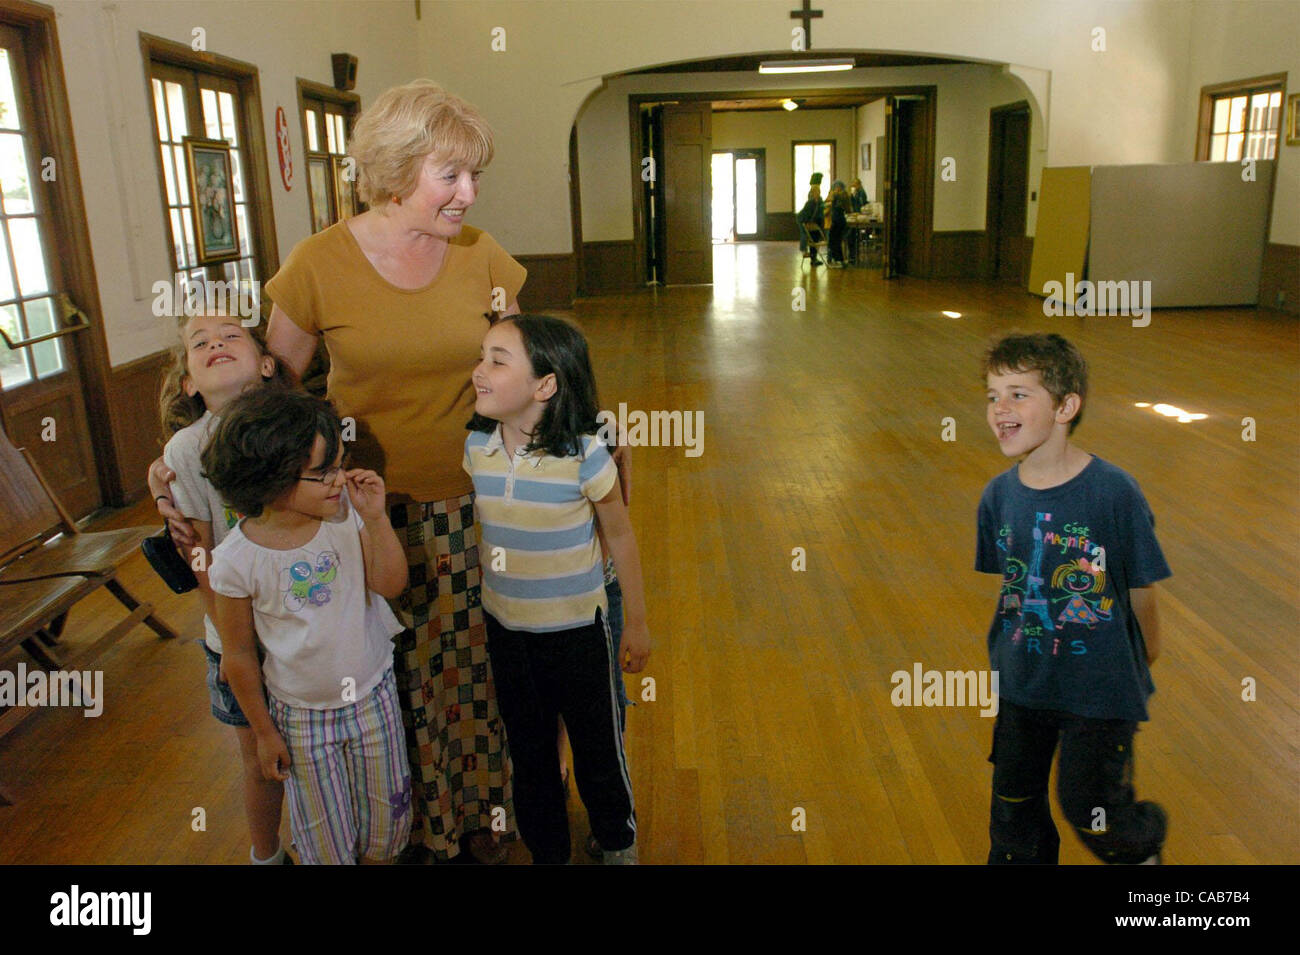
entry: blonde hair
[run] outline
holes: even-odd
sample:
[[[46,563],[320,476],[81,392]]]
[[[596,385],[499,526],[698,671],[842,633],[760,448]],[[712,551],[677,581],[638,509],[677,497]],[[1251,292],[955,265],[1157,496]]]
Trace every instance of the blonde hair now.
[[[357,165],[357,194],[362,201],[372,205],[411,195],[415,190],[423,163],[431,154],[436,160],[478,169],[487,165],[494,156],[493,134],[487,123],[475,107],[429,80],[421,79],[402,86],[393,87],[381,94],[361,116],[354,129],[350,152]]]
[[[202,394],[188,395],[183,387],[188,374],[188,349],[184,334],[190,318],[199,316],[179,315],[177,319],[177,338],[170,351],[170,361],[161,386],[159,398],[160,419],[165,437],[173,435],[201,418],[207,410]],[[276,367],[269,382],[287,388],[293,388],[297,381],[286,364],[267,348],[265,333],[266,323],[260,320],[256,326],[244,326],[259,352],[259,357],[270,355]],[[205,311],[199,313],[206,316],[227,317],[239,321],[239,317],[219,311]]]

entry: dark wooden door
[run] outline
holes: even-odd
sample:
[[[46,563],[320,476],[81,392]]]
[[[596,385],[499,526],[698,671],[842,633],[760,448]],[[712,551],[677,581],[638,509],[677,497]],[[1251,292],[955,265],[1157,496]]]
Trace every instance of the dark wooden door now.
[[[921,98],[899,98],[895,104],[897,139],[896,181],[895,186],[898,222],[896,263],[901,275],[924,276],[928,273],[926,203],[926,192],[933,175],[927,161],[926,136],[928,125],[927,101]]]
[[[0,340],[0,419],[12,443],[30,450],[50,484],[74,516],[83,517],[102,505],[102,497],[86,406],[84,366],[91,360],[89,325],[65,291],[70,287],[65,273],[70,237],[61,233],[54,212],[50,170],[58,171],[51,158],[59,155],[38,117],[46,114],[55,79],[37,68],[28,54],[25,31],[7,24],[0,29],[0,102],[0,155],[2,164],[0,229],[7,238],[0,253],[0,326],[15,348]],[[108,421],[95,421],[95,428],[109,428]]]
[[[665,205],[663,220],[665,245],[663,281],[667,284],[707,284],[712,282],[711,196],[711,105],[707,102],[666,105],[663,110],[663,127],[664,147],[662,169]]]
[[[1025,265],[1025,239],[1027,200],[1029,128],[1030,117],[1027,104],[991,110],[987,235],[989,263],[988,273],[995,281],[1020,284],[1024,281]]]

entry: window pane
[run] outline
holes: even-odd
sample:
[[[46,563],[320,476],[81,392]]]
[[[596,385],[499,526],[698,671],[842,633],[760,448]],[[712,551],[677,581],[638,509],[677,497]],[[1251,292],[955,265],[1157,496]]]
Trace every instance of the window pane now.
[[[0,133],[0,185],[3,189],[4,203],[4,211],[9,215],[32,213],[34,209],[29,184],[28,168],[26,162],[23,138],[19,133]]]
[[[183,137],[189,134],[187,117],[185,108],[184,93],[180,84],[173,82],[166,82],[165,85],[170,123],[172,141],[180,142]]]
[[[757,160],[750,158],[736,160],[735,168],[736,194],[736,228],[738,233],[749,235],[757,232],[757,181],[756,176]]]
[[[1244,139],[1244,134],[1240,133],[1236,133],[1227,135],[1227,142],[1226,161],[1239,161],[1242,157],[1242,151]]]
[[[336,139],[338,146],[338,152],[341,154],[346,152],[345,131],[345,126],[342,115],[335,114],[331,117],[335,125],[336,131]]]
[[[1239,132],[1244,130],[1247,99],[1247,96],[1236,96],[1231,99],[1230,106],[1230,115],[1229,132]]]
[[[220,130],[220,119],[215,91],[206,88],[199,90],[203,109],[205,132],[206,138],[217,140],[221,139]]]
[[[18,103],[13,84],[12,65],[7,50],[0,49],[0,128],[17,129],[21,128],[21,119]]]
[[[152,83],[154,98],[154,107],[159,141],[166,141],[168,137],[166,105],[161,81],[154,77]]]
[[[1225,133],[1224,135],[1215,135],[1211,137],[1211,146],[1209,159],[1212,161],[1224,161],[1226,158],[1226,143],[1227,137]]]
[[[236,208],[237,229],[238,227],[240,252],[242,256],[246,256],[250,254],[249,237],[249,232],[246,214],[246,205],[237,203]]]
[[[188,262],[184,250],[183,244],[185,233],[182,223],[182,218],[187,214],[187,210],[181,209],[171,209],[170,213],[172,226],[173,250],[176,267],[183,268]]]
[[[164,145],[160,147],[167,201],[169,206],[177,205],[179,201],[176,189],[175,171],[172,160],[172,147]]]
[[[176,186],[179,198],[178,205],[187,205],[191,202],[189,194],[189,186],[184,146],[179,146],[170,147],[174,150],[174,163],[177,177]]]
[[[1265,134],[1264,143],[1262,149],[1261,158],[1270,159],[1276,158],[1277,136],[1275,131],[1271,130]]]
[[[10,240],[14,251],[14,257],[20,291],[25,296],[41,294],[49,291],[48,278],[36,222],[34,218],[9,219]]]
[[[197,257],[195,238],[193,228],[193,221],[190,209],[186,208],[181,217],[183,228],[187,255],[186,264],[196,263]],[[199,273],[200,281],[203,273]]]
[[[308,146],[308,151],[319,151],[317,123],[317,114],[315,110],[307,109],[305,111]]]
[[[329,153],[336,154],[340,151],[337,142],[336,133],[336,129],[332,121],[333,117],[326,114],[327,149]]]
[[[52,300],[47,297],[24,303],[28,326],[29,335],[34,337],[56,331],[55,314]],[[37,377],[45,377],[63,369],[63,364],[59,340],[53,340],[31,346],[31,354]]]
[[[30,381],[32,377],[27,367],[26,356],[27,349],[10,350],[0,341],[0,383],[5,389]],[[23,337],[18,316],[17,306],[11,304],[0,307],[0,325],[11,339],[19,340]]]
[[[1214,106],[1212,132],[1217,134],[1227,132],[1230,104],[1228,98],[1215,99]]]
[[[235,120],[235,112],[233,98],[229,92],[220,92],[219,95],[222,130],[222,136],[234,146],[238,146],[237,128]]]
[[[235,202],[241,202],[245,201],[242,185],[242,173],[239,150],[231,150],[232,174],[232,182],[234,198]]]
[[[16,298],[13,284],[9,259],[8,243],[4,230],[0,229],[0,301],[8,301]]]

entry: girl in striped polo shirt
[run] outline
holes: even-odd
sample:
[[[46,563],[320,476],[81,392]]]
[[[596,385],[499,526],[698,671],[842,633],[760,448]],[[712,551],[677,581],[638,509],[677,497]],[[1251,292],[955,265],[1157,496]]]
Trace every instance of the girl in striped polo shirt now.
[[[482,600],[495,686],[514,768],[515,811],[521,835],[536,863],[568,863],[570,839],[556,740],[557,718],[562,716],[570,738],[578,787],[606,864],[636,863],[636,822],[617,705],[618,670],[642,671],[650,651],[639,556],[611,455],[598,436],[596,388],[586,342],[575,327],[550,316],[513,315],[496,322],[487,333],[473,378],[477,409],[466,440],[464,466],[473,479],[481,548]],[[618,660],[612,655],[598,523],[623,588],[625,623]]]

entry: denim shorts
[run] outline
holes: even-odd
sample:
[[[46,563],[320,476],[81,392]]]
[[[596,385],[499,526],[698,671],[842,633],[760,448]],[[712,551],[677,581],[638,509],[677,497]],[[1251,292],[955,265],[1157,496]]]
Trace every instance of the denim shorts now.
[[[236,727],[246,727],[250,725],[241,708],[236,697],[228,683],[219,680],[219,669],[222,656],[212,651],[203,640],[199,640],[207,660],[207,670],[206,681],[210,696],[212,714],[219,722]]]

